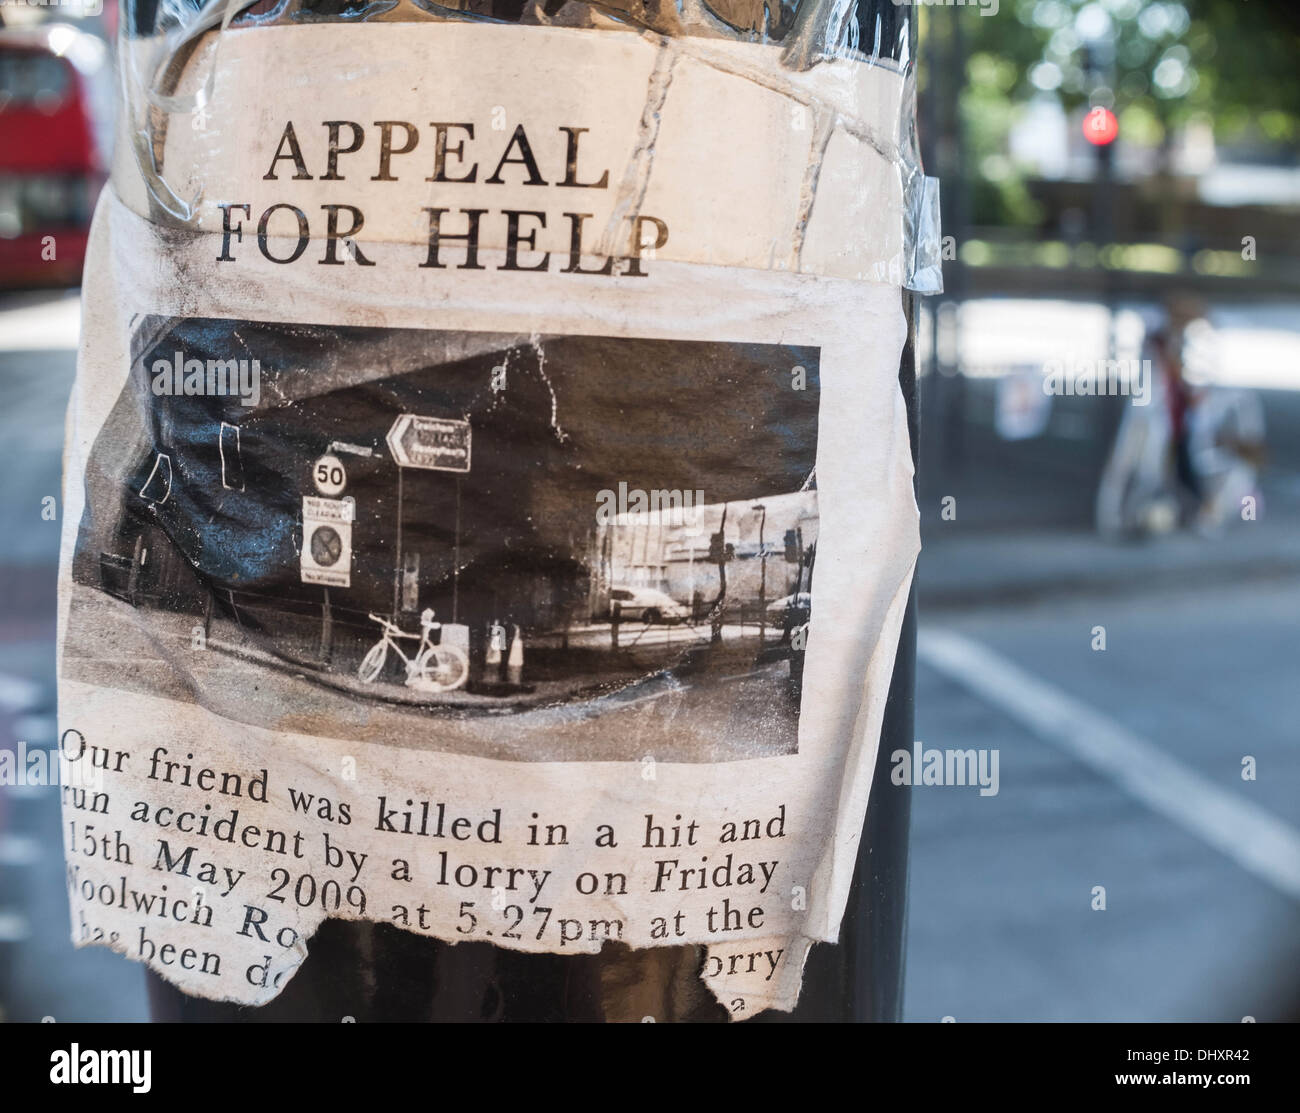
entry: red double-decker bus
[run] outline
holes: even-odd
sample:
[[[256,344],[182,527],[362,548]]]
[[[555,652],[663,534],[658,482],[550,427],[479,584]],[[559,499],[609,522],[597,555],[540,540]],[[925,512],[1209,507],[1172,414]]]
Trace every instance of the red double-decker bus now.
[[[49,23],[34,27],[0,30],[0,288],[78,284],[81,276],[91,216],[105,175],[108,128],[100,113],[108,101],[102,90],[108,67],[107,47],[101,40],[65,23]]]

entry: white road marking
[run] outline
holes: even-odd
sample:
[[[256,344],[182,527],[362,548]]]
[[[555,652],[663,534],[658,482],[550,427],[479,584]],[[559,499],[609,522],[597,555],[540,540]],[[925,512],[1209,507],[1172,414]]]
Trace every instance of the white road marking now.
[[[41,858],[40,844],[33,837],[6,833],[0,835],[0,865],[8,867],[26,867],[39,862]]]
[[[58,292],[18,298],[0,305],[0,351],[76,350],[79,342],[81,311],[79,294],[72,292]]]
[[[650,694],[628,699],[618,699],[616,693],[604,698],[601,702],[608,703],[620,708],[655,700],[671,694],[683,694],[696,690],[704,690],[704,686],[697,684],[679,684]],[[716,683],[724,683],[762,678],[762,671],[756,671],[709,678]]]
[[[12,944],[26,941],[30,936],[30,926],[26,917],[21,913],[6,909],[0,909],[0,944]]]
[[[691,689],[690,684],[679,687],[666,688],[660,691],[629,699],[619,699],[617,693],[607,697],[603,700],[596,702],[607,704],[611,707],[617,709],[629,707],[659,699],[665,696],[675,694],[682,694]]]
[[[12,712],[22,712],[38,704],[43,692],[41,686],[25,678],[6,674],[0,674],[0,708]]]
[[[1291,899],[1300,902],[1300,832],[1270,813],[1191,770],[1146,739],[1052,685],[1042,681],[987,647],[954,632],[930,628],[920,632],[917,658],[1016,719],[1040,737],[1111,780],[1150,809],[1182,827]]]

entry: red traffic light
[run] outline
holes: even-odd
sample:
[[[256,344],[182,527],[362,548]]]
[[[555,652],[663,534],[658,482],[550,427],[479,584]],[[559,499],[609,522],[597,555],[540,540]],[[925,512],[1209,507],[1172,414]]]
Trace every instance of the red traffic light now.
[[[1114,113],[1101,105],[1090,109],[1083,121],[1083,132],[1087,141],[1097,146],[1104,146],[1113,142],[1118,136],[1118,121]]]

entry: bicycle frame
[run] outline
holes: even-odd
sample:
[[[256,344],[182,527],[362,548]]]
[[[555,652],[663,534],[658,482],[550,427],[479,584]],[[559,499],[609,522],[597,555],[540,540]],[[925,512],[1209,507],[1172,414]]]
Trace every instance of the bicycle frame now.
[[[381,623],[382,639],[402,660],[408,676],[412,675],[425,651],[434,647],[430,637],[432,630],[439,628],[440,624],[433,626],[424,626],[419,634],[411,633],[403,630],[390,621],[371,615],[370,617]],[[398,639],[416,639],[420,642],[414,654],[409,657],[403,652]]]
[[[432,632],[443,630],[442,624],[432,621],[432,612],[426,612],[427,618],[422,618],[420,634],[408,633],[386,618],[371,613],[369,617],[381,626],[381,637],[366,655],[359,669],[359,675],[364,682],[372,683],[379,678],[390,649],[396,652],[404,664],[408,687],[430,686],[433,691],[449,691],[462,685],[468,680],[469,664],[466,654],[455,645],[434,644]],[[403,640],[418,640],[418,647],[412,656],[406,655],[399,642]]]

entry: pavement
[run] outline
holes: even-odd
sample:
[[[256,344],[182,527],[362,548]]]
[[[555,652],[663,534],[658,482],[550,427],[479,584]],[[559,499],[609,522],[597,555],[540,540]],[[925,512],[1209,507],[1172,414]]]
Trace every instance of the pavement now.
[[[1284,503],[1275,513],[1267,506],[1256,521],[1232,523],[1218,536],[1206,537],[1186,531],[1144,541],[1113,542],[1085,528],[1027,529],[946,533],[943,522],[931,523],[923,531],[923,547],[918,568],[918,597],[922,612],[1093,594],[1127,594],[1174,584],[1190,590],[1241,579],[1280,580],[1300,575],[1300,515]]]
[[[789,689],[790,663],[775,645],[770,659],[758,658],[757,636],[729,640],[697,662],[683,656],[666,669],[662,651],[634,683],[612,684],[600,697],[533,703],[454,692],[414,697],[399,685],[364,685],[349,674],[293,666],[252,644],[196,649],[190,637],[194,616],[138,608],[79,583],[71,591],[69,630],[76,630],[77,650],[64,658],[65,675],[71,679],[199,704],[230,722],[277,730],[319,733],[322,722],[337,728],[339,738],[521,761],[591,760],[638,761],[649,753],[659,761],[692,762],[735,760],[789,753],[798,747],[798,714]]]

